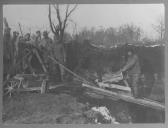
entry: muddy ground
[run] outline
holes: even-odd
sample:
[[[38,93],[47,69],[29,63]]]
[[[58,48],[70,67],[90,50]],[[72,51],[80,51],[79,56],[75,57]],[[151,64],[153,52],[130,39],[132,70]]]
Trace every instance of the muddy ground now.
[[[15,93],[11,98],[7,97],[3,97],[3,122],[8,124],[9,123],[22,123],[26,124],[39,123],[48,123],[53,124],[57,123],[62,124],[84,124],[95,123],[92,116],[88,115],[92,107],[99,106],[104,106],[108,108],[112,116],[117,122],[122,123],[155,123],[160,122],[158,123],[164,122],[164,112],[162,112],[143,107],[133,104],[127,103],[123,101],[116,101],[98,98],[92,98],[85,94],[85,90],[76,84],[74,83],[66,83],[65,86],[57,88],[58,89],[51,90],[45,94],[41,94],[38,92],[25,92]],[[152,98],[161,102],[164,102],[164,92],[162,87],[157,85],[160,83],[157,83],[154,88],[151,97]],[[101,122],[104,123],[110,123],[108,122]]]

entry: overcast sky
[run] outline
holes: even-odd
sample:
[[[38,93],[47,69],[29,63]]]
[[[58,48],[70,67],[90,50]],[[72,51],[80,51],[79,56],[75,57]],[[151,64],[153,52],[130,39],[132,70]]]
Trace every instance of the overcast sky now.
[[[157,35],[152,26],[152,24],[157,24],[158,19],[162,16],[163,18],[164,16],[164,5],[162,4],[108,4],[82,4],[77,6],[77,8],[73,14],[72,14],[71,18],[77,25],[77,30],[80,31],[83,27],[92,28],[90,27],[100,28],[101,26],[105,28],[110,27],[118,27],[123,24],[131,24],[131,23],[141,27],[146,35],[151,38],[156,38]],[[4,5],[3,13],[4,17],[6,17],[9,24],[13,31],[14,30],[19,30],[18,27],[18,22],[20,22],[23,28],[24,33],[25,32],[30,32],[28,31],[34,32],[38,29],[42,30],[47,29],[49,30],[48,13],[48,5]],[[68,29],[69,32],[72,32],[74,24],[71,24]],[[55,14],[53,10],[53,15]]]

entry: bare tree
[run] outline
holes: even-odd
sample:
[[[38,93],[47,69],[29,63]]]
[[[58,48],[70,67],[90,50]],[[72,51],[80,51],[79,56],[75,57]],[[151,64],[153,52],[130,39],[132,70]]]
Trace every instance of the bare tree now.
[[[70,6],[69,3],[66,7],[65,13],[65,17],[63,17],[65,18],[61,17],[60,10],[60,5],[58,4],[57,4],[53,5],[53,6],[56,12],[56,17],[57,21],[55,24],[52,20],[51,13],[51,5],[49,5],[49,12],[48,16],[51,30],[52,32],[57,38],[60,43],[63,43],[64,33],[66,28],[68,24],[68,20],[69,20],[71,14],[73,13],[77,6],[77,4],[75,4],[70,10]]]
[[[158,17],[157,23],[154,25],[153,26],[154,30],[159,34],[159,40],[163,40],[165,31],[165,26],[164,19],[165,18],[161,17],[159,19]]]
[[[65,6],[65,14],[63,15],[64,10],[61,10],[60,6],[59,4],[56,4],[52,5],[53,8],[56,13],[55,17],[53,17],[57,20],[55,22],[53,21],[51,15],[52,17],[51,10],[51,5],[49,5],[49,12],[48,16],[51,30],[54,35],[54,42],[56,42],[52,48],[53,48],[53,57],[59,60],[60,63],[65,64],[66,64],[66,52],[64,44],[65,43],[64,40],[65,36],[66,38],[66,34],[65,29],[67,28],[68,22],[72,21],[70,19],[71,14],[75,11],[75,10],[77,6],[77,4],[73,5],[73,8],[72,6],[71,8],[69,4]],[[60,72],[60,76],[61,80],[64,80],[64,73],[65,73],[63,68],[59,64]]]

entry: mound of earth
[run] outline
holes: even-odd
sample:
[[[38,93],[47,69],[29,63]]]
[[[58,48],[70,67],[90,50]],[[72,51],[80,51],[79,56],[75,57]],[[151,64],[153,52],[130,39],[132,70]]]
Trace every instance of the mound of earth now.
[[[76,117],[75,121],[79,123],[84,123],[85,119],[81,116],[83,111],[85,107],[85,105],[76,101],[76,98],[66,94],[61,94],[57,95],[53,94],[46,94],[30,93],[22,94],[24,93],[13,96],[11,99],[5,100],[3,110],[4,114],[3,117],[3,121],[6,123],[74,123],[72,119]],[[65,117],[63,121],[59,120],[64,117]]]
[[[82,93],[82,89],[68,85],[68,86],[53,90],[45,94],[41,94],[36,92],[25,92],[15,93],[11,98],[7,97],[4,97],[3,102],[3,121],[5,124],[9,124],[13,123],[16,124],[20,123],[25,124],[47,124],[45,123],[54,124],[87,124],[91,123],[91,124],[100,122],[103,123],[134,123],[139,122],[139,120],[148,122],[163,122],[163,115],[159,112],[155,115],[153,115],[153,118],[156,117],[154,121],[152,120],[149,121],[147,118],[151,118],[152,113],[154,113],[153,110],[148,110],[144,109],[132,104],[132,105],[122,101],[115,101],[104,99],[99,98],[97,99],[86,96]],[[96,110],[100,110],[102,108],[109,110],[110,117],[112,121],[105,121],[103,116],[98,112],[93,111],[93,108],[96,108]],[[145,113],[149,112],[145,118],[146,114]],[[141,119],[137,118],[141,116]]]
[[[68,94],[62,93],[57,95],[52,93],[43,94],[35,93],[18,93],[20,94],[15,94],[12,98],[8,98],[4,100],[3,115],[3,121],[5,124],[16,123],[32,124],[37,123],[45,123],[56,124],[54,123],[63,124],[81,124],[96,123],[95,120],[96,116],[98,116],[98,114],[90,109],[87,104],[78,102],[76,98]],[[94,114],[89,114],[92,113]],[[100,118],[100,113],[99,116]]]

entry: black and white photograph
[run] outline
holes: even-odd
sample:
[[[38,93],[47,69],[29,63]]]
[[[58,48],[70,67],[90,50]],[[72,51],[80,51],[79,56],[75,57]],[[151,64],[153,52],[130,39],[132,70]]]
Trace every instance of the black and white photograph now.
[[[3,67],[2,122],[5,124],[114,124],[118,125],[122,124],[151,123],[165,123],[165,47],[166,43],[165,38],[165,8],[164,4],[60,4],[3,4]]]

